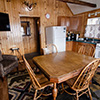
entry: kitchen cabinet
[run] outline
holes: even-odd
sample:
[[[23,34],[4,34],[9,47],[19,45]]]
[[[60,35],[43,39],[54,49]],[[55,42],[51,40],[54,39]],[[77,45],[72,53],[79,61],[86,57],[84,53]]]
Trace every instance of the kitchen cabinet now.
[[[97,46],[94,44],[85,43],[81,42],[71,41],[67,41],[66,44],[66,51],[71,51],[78,52],[79,48],[83,45],[91,45],[95,47]]]
[[[77,51],[78,43],[79,42],[73,42],[73,44],[72,51],[77,52],[78,50]]]
[[[82,26],[81,28],[82,24],[82,17],[80,16],[69,17],[65,16],[59,16],[58,19],[58,26],[66,26],[67,31],[81,31],[81,30]]]
[[[73,45],[73,41],[67,41],[66,44],[66,51],[72,51]]]
[[[70,17],[70,24],[69,31],[81,31],[82,22],[82,18],[80,17]]]

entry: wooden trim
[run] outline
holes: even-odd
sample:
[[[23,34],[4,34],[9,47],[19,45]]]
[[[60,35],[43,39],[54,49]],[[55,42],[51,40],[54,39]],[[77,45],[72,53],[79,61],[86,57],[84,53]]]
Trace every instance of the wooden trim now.
[[[98,6],[97,5],[92,3],[82,1],[76,0],[57,0],[59,1],[69,3],[81,5],[85,6],[94,7],[94,8]]]
[[[30,15],[32,14],[29,15],[19,14],[20,17],[41,17],[37,15]]]

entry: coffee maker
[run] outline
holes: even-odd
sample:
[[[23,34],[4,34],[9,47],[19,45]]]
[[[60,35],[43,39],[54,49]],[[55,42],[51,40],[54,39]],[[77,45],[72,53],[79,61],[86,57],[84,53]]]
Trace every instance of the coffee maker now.
[[[72,33],[71,34],[71,40],[76,40],[76,34]]]

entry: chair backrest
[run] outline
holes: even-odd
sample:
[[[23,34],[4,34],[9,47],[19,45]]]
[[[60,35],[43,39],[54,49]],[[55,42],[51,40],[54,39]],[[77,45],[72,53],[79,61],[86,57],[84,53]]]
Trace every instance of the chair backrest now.
[[[83,45],[79,48],[78,53],[83,54],[89,56],[94,57],[95,51],[95,49],[93,45]]]
[[[57,53],[58,51],[56,45],[52,44],[48,44],[48,46],[47,44],[45,48],[43,48],[43,53],[44,55],[52,53]]]
[[[40,88],[41,86],[35,76],[35,74],[31,67],[25,58],[25,56],[23,56],[23,57],[27,71],[28,71],[30,77],[33,84],[33,87],[36,88]]]
[[[83,89],[89,86],[89,83],[94,75],[95,72],[97,68],[100,63],[100,58],[99,58],[97,59],[96,59],[90,63],[85,67],[83,69],[76,80],[72,87],[72,88],[77,89]]]

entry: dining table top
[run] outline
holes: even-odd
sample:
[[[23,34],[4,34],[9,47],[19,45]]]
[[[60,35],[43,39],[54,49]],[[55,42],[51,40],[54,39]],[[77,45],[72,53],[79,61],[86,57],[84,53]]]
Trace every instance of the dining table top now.
[[[50,81],[56,83],[60,83],[65,81],[78,75],[83,68],[88,64],[96,58],[89,57],[91,56],[86,56],[75,52],[69,51],[64,51],[66,52],[61,52],[47,55],[43,55],[35,57],[33,59],[34,62],[39,68],[46,76]]]

